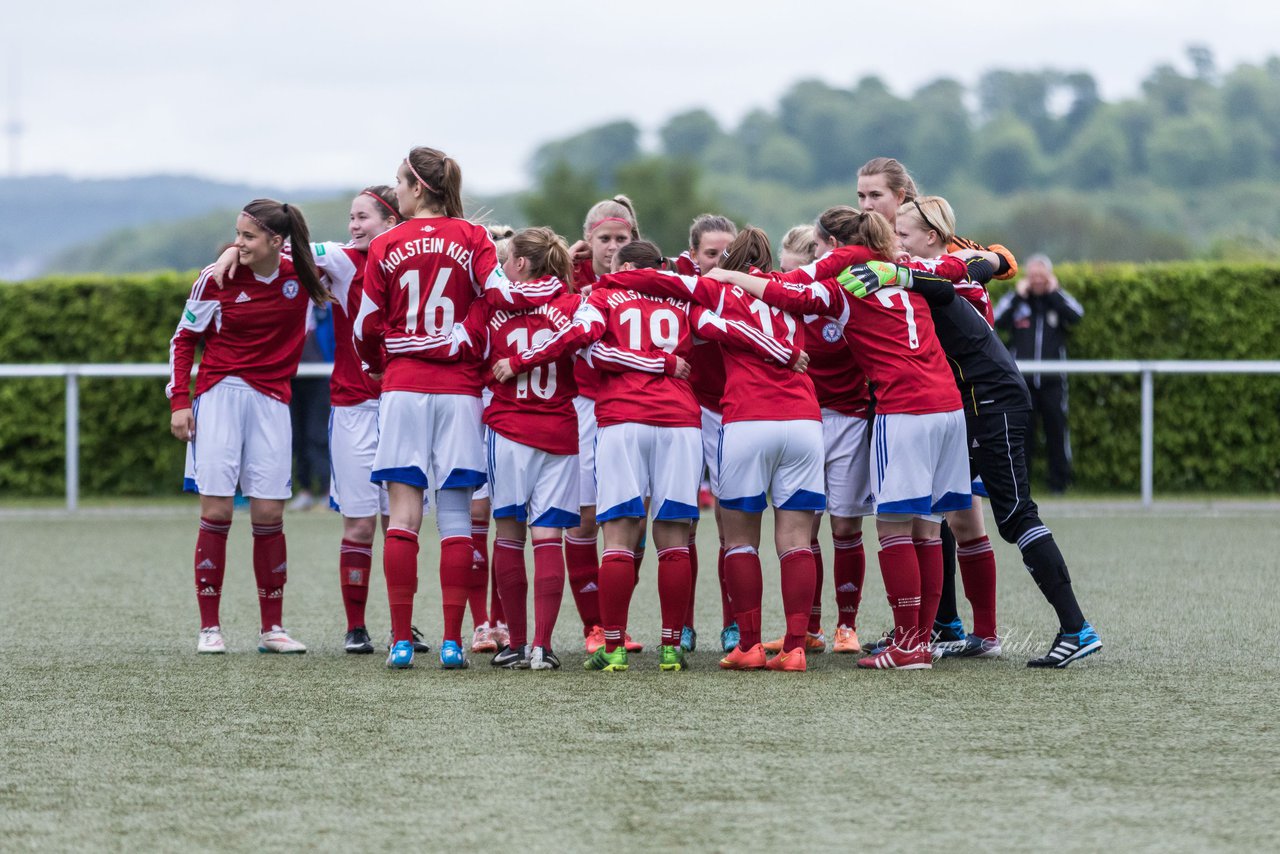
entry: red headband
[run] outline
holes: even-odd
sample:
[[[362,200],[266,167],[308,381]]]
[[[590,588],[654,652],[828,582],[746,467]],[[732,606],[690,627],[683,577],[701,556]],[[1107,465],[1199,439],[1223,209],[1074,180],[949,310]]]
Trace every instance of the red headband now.
[[[601,225],[608,222],[616,222],[624,224],[630,228],[635,228],[630,221],[624,218],[618,217],[605,217],[589,225],[588,232],[592,232]]]
[[[432,185],[423,179],[412,165],[407,157],[404,162],[416,179],[429,191],[438,196],[443,195],[438,191]]]
[[[384,200],[377,194],[367,190],[360,193],[372,198],[389,212],[391,216],[398,218],[401,216],[399,212],[395,210]]]
[[[269,227],[261,220],[246,210],[242,210],[241,214],[245,216],[255,223],[263,230],[269,234],[275,236],[279,236],[278,233]]]

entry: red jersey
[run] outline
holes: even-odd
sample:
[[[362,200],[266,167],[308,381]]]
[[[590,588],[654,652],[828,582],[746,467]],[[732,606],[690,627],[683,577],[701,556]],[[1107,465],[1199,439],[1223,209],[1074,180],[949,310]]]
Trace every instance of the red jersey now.
[[[241,264],[219,289],[212,279],[213,265],[205,268],[195,282],[170,345],[170,381],[165,389],[173,411],[191,407],[191,373],[197,341],[204,340],[205,348],[195,386],[195,396],[202,394],[226,377],[236,376],[263,394],[287,404],[291,398],[291,379],[296,373],[303,349],[311,298],[299,281],[290,258],[282,255],[279,268],[268,277],[260,277]]]
[[[487,229],[465,220],[446,217],[410,219],[372,239],[366,265],[361,308],[355,324],[355,347],[372,372],[383,372],[382,391],[409,391],[423,393],[480,395],[482,383],[478,363],[470,360],[433,365],[424,345],[433,335],[449,334],[455,322],[462,320],[490,277],[499,276],[495,247]]]
[[[754,348],[765,357],[792,364],[799,353],[740,323],[727,322],[705,309],[682,300],[658,297],[606,286],[611,277],[602,278],[575,316],[574,325],[540,347],[534,347],[512,360],[512,368],[518,372],[594,341],[602,342],[605,352],[620,353],[623,360],[641,360],[636,351],[661,351],[670,366],[676,356],[688,359],[693,335]],[[637,366],[630,371],[604,373],[596,403],[596,422],[602,427],[620,423],[639,423],[670,427],[701,427],[701,414],[688,382],[650,372],[655,366]],[[587,353],[593,362],[602,349],[594,346]]]
[[[334,242],[313,243],[311,248],[316,265],[324,282],[338,302],[332,314],[335,339],[335,348],[330,386],[330,398],[332,406],[353,406],[380,397],[380,385],[364,371],[354,343],[354,323],[362,301],[363,281],[367,252]]]
[[[765,289],[764,301],[787,310],[830,317],[841,325],[855,359],[862,368],[875,395],[877,414],[927,414],[961,409],[961,401],[944,354],[934,332],[930,308],[922,296],[900,288],[882,288],[863,300],[850,295],[832,278],[812,279],[816,276],[832,276],[849,265],[848,257],[865,259],[863,247],[842,247],[824,258],[786,274],[775,275]],[[909,265],[958,282],[967,276],[967,266],[950,255],[937,260]]]
[[[578,359],[574,369],[574,375],[581,395],[593,400],[597,399],[601,378],[600,371],[585,359]],[[587,258],[575,265],[572,272],[572,283],[575,290],[579,292],[583,292],[593,286],[598,279],[591,259]]]
[[[724,357],[719,344],[712,341],[696,341],[690,358],[691,370],[690,381],[696,398],[702,407],[720,414],[726,379]],[[700,268],[689,253],[685,251],[673,261],[674,267],[678,274],[688,276],[697,276],[701,274]]]
[[[808,315],[804,317],[805,329],[804,349],[810,358],[806,373],[813,383],[820,407],[845,415],[866,419],[869,413],[870,394],[865,374],[854,359],[842,325],[830,317]]]
[[[740,289],[705,277],[680,275],[653,270],[635,270],[614,274],[602,280],[612,286],[630,288],[657,296],[692,300],[699,305],[713,309],[724,320],[755,331],[769,341],[776,349],[762,360],[759,341],[747,348],[738,344],[722,347],[725,382],[722,399],[724,423],[743,421],[821,420],[813,384],[806,375],[788,369],[786,358],[779,358],[779,353],[799,351],[804,343],[803,329],[796,318],[747,294]]]
[[[962,298],[974,305],[990,327],[994,328],[994,312],[987,288],[982,284],[971,280],[967,280],[956,284],[955,288],[957,296]]]

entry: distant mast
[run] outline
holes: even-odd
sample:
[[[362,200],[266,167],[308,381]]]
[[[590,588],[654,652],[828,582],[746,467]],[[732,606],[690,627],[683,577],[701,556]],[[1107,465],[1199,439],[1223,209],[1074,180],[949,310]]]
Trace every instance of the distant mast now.
[[[19,84],[20,70],[19,61],[16,49],[10,52],[12,59],[10,66],[8,93],[8,118],[5,125],[5,130],[9,143],[9,177],[17,177],[20,169],[20,153],[21,141],[24,128],[19,116]]]

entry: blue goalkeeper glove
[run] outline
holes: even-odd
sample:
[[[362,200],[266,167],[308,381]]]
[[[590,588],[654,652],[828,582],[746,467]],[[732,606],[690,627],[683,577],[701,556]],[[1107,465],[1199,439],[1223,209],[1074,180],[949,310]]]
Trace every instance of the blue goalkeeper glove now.
[[[846,291],[859,298],[866,297],[885,287],[900,287],[910,290],[912,283],[911,270],[892,263],[880,261],[870,261],[864,264],[847,268],[837,275],[837,281]]]

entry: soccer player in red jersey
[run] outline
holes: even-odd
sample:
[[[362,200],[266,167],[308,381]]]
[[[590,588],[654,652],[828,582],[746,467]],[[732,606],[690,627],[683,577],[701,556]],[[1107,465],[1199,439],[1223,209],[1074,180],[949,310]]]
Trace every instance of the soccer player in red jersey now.
[[[460,166],[438,150],[418,146],[399,166],[395,190],[399,209],[407,220],[371,240],[361,306],[355,325],[355,346],[373,378],[383,382],[379,408],[379,440],[371,478],[388,484],[391,515],[383,553],[394,642],[387,666],[404,669],[413,665],[411,625],[424,490],[436,489],[437,524],[441,538],[440,574],[444,620],[441,666],[448,670],[467,667],[460,639],[473,564],[470,505],[474,488],[486,481],[481,429],[481,373],[476,362],[434,362],[423,351],[424,336],[450,331],[457,319],[464,317],[490,277],[500,277],[493,241],[485,228],[462,219]]]
[[[815,564],[809,540],[815,512],[823,509],[823,442],[819,409],[811,380],[779,363],[781,354],[800,350],[797,335],[803,334],[799,320],[740,291],[704,277],[637,272],[610,277],[615,285],[670,299],[689,299],[714,310],[721,318],[755,330],[773,347],[774,359],[761,361],[757,346],[724,345],[725,387],[718,453],[720,464],[717,488],[726,541],[726,572],[741,640],[719,663],[726,669],[806,670],[805,635],[813,599]],[[782,589],[787,631],[780,654],[767,662],[761,639],[762,574],[759,554],[762,515],[771,497],[775,509],[775,542],[782,565]],[[719,265],[725,270],[750,271],[771,270],[772,256],[768,238],[760,229],[749,227],[736,236]],[[807,359],[801,355],[799,370]]]
[[[873,299],[856,299],[833,278],[835,267],[871,258],[883,261],[897,254],[896,238],[884,217],[842,206],[826,210],[816,223],[819,250],[830,250],[821,260],[771,279],[713,270],[712,277],[735,284],[766,302],[791,312],[826,315],[841,324],[854,354],[874,391],[877,409],[872,434],[875,457],[873,484],[881,549],[879,559],[895,621],[894,642],[881,653],[859,661],[859,667],[923,669],[932,667],[927,635],[941,588],[940,515],[970,506],[970,499],[963,417],[958,393],[933,329],[927,303],[919,294],[897,286],[877,291]],[[936,262],[916,265],[945,280],[958,281],[968,273],[963,261],[947,255]]]
[[[837,623],[831,649],[837,653],[858,653],[862,649],[856,633],[856,622],[865,576],[865,554],[862,538],[862,518],[873,513],[870,488],[869,417],[870,395],[865,376],[854,360],[839,324],[830,318],[811,314],[805,317],[805,349],[810,359],[806,373],[814,385],[822,415],[824,447],[825,491],[834,547],[832,576],[837,608]],[[817,243],[813,224],[793,227],[783,239],[781,268],[784,273],[817,260]],[[810,546],[815,558],[816,578],[814,597],[806,638],[806,649],[819,652],[825,649],[821,602],[823,563],[818,537],[822,514],[816,514]],[[764,644],[766,651],[776,652],[782,648],[783,637]]]
[[[273,200],[259,199],[247,204],[237,218],[235,244],[241,267],[224,288],[211,287],[213,267],[206,268],[195,282],[170,345],[170,381],[165,389],[171,405],[171,432],[188,445],[184,487],[200,494],[201,518],[195,553],[195,579],[201,622],[197,652],[222,654],[226,649],[218,618],[228,536],[237,484],[249,499],[254,544],[253,559],[261,617],[259,652],[302,653],[307,649],[282,628],[282,596],[287,577],[286,541],[283,532],[284,502],[290,497],[291,427],[288,408],[291,381],[301,358],[310,303],[330,300],[307,250],[309,235],[301,210]],[[192,398],[191,375],[197,344],[203,342],[204,351]],[[285,240],[302,249],[296,261],[284,251]]]
[[[690,381],[702,413],[703,458],[709,477],[718,538],[717,576],[721,593],[722,617],[721,646],[726,653],[738,644],[738,628],[734,618],[724,572],[725,543],[718,504],[715,500],[719,463],[717,455],[721,422],[721,398],[724,392],[725,378],[724,360],[718,343],[714,341],[696,341],[692,352]],[[694,218],[689,231],[689,248],[674,259],[673,266],[678,274],[696,276],[717,266],[724,252],[737,235],[737,227],[726,216],[707,213]],[[691,593],[685,630],[680,644],[687,652],[696,649],[696,632],[694,626],[695,595]],[[695,519],[691,527],[690,552],[695,594],[698,572],[698,557],[696,543],[698,523]]]
[[[653,297],[614,284],[612,276],[600,280],[575,317],[573,326],[508,362],[505,371],[521,372],[559,357],[563,353],[599,341],[612,350],[633,351],[624,357],[637,364],[635,370],[603,375],[595,407],[599,426],[596,469],[606,550],[600,573],[600,597],[606,644],[583,665],[590,670],[617,671],[629,667],[622,634],[634,585],[634,551],[647,515],[646,497],[654,513],[653,536],[659,551],[658,587],[662,611],[661,670],[679,671],[687,666],[680,644],[690,581],[688,522],[697,517],[698,463],[701,457],[700,413],[688,382],[655,372],[664,367],[672,375],[686,368],[693,334],[754,348],[764,359],[796,360],[797,354],[742,324],[730,322],[686,301]],[[619,250],[613,261],[619,271],[662,266],[661,252],[651,243],[638,240]],[[660,350],[663,357],[648,365],[634,351]]]

